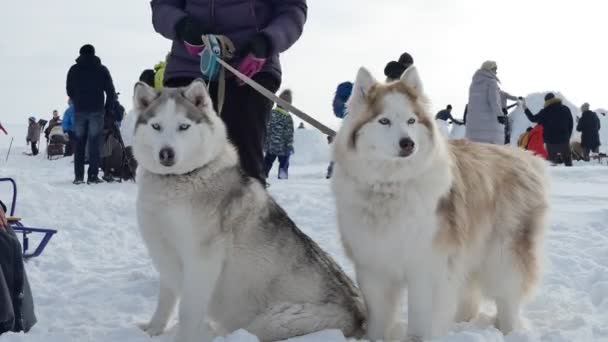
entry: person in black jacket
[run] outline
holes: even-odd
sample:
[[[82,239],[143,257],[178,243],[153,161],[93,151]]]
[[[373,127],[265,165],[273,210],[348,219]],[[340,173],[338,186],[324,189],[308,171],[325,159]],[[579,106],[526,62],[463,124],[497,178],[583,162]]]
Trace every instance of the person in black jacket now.
[[[586,162],[590,160],[590,152],[599,152],[599,147],[601,144],[599,133],[600,127],[601,127],[599,118],[596,113],[590,110],[590,105],[586,103],[581,107],[582,115],[577,124],[577,131],[581,132],[581,145],[583,148],[583,158]]]
[[[76,64],[71,67],[67,76],[67,93],[74,106],[74,127],[77,143],[74,163],[75,175],[74,184],[82,184],[84,180],[84,172],[85,150],[88,146],[89,157],[88,184],[94,184],[102,182],[98,176],[100,161],[100,146],[104,122],[104,112],[113,112],[115,100],[115,90],[110,73],[95,54],[95,50],[92,45],[86,44],[80,50],[80,55],[76,60]]]
[[[464,125],[464,122],[454,118],[451,113],[452,109],[452,107],[449,103],[446,108],[438,112],[435,117],[436,120],[441,120],[446,121],[460,125]]]
[[[573,130],[573,120],[571,112],[567,106],[563,105],[561,99],[555,97],[554,93],[548,93],[545,97],[545,101],[544,108],[534,116],[527,106],[524,100],[523,104],[526,115],[531,122],[537,123],[542,125],[544,129],[543,135],[550,161],[556,164],[560,162],[560,156],[566,166],[572,166],[572,160],[570,146],[570,140]]]
[[[34,311],[34,305],[31,291],[24,266],[21,247],[19,240],[14,232],[6,220],[5,214],[7,209],[4,204],[0,201],[0,335],[6,332],[19,332],[21,331],[28,332],[37,321]]]

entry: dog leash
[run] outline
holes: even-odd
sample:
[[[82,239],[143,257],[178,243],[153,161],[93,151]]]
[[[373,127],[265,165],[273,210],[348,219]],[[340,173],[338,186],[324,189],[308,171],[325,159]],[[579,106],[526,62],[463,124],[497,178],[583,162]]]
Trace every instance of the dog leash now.
[[[336,132],[296,107],[276,95],[255,81],[240,72],[221,58],[232,58],[234,51],[234,46],[228,37],[222,36],[216,36],[220,46],[221,51],[215,54],[215,58],[222,67],[220,71],[218,82],[218,109],[220,114],[223,107],[225,92],[225,69],[226,69],[266,98],[284,108],[323,133],[329,136],[335,136]],[[209,36],[202,36],[205,46],[211,46]]]

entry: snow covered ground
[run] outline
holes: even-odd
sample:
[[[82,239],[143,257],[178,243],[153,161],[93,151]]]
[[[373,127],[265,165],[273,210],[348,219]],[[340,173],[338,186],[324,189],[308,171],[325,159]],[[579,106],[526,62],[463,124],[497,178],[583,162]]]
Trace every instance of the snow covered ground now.
[[[171,330],[161,337],[151,339],[139,330],[134,324],[147,320],[154,309],[158,276],[152,267],[136,227],[134,209],[136,187],[133,183],[72,186],[72,165],[68,159],[49,161],[40,156],[34,158],[21,155],[25,145],[21,141],[15,145],[9,162],[5,164],[6,147],[5,139],[0,146],[0,177],[13,176],[20,186],[17,212],[28,226],[52,227],[59,230],[41,257],[27,263],[27,269],[33,289],[39,322],[28,335],[12,334],[0,336],[0,342],[12,342],[171,341],[175,331]],[[453,342],[608,341],[608,165],[578,164],[573,168],[552,167],[552,208],[546,246],[546,273],[537,295],[524,309],[529,329],[504,337],[489,324],[495,308],[488,304],[484,308],[484,313],[476,322],[458,325],[453,333],[439,341]],[[300,227],[333,256],[352,277],[354,270],[343,254],[337,234],[333,201],[328,183],[324,178],[328,154],[325,138],[311,131],[300,131],[296,140],[296,152],[289,180],[285,181],[271,180],[270,191],[286,209]],[[329,331],[292,340],[300,342],[341,342],[345,339],[339,332]],[[215,341],[247,342],[258,340],[242,331],[226,339],[219,338]],[[6,186],[0,185],[0,198],[6,201],[10,194]]]

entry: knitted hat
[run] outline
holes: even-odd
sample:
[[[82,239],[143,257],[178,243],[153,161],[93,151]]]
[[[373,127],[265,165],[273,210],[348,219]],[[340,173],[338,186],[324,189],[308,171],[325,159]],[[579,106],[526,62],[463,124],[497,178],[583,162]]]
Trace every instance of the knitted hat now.
[[[486,61],[482,64],[481,69],[483,70],[490,71],[494,71],[494,69],[497,69],[497,63],[494,61]]]
[[[446,108],[446,109],[451,110],[452,109],[452,105],[450,104],[448,104]]]
[[[547,93],[544,98],[545,101],[548,101],[555,98],[555,95],[552,93]]]
[[[95,55],[95,50],[94,46],[90,44],[86,44],[81,47],[79,52],[81,56],[82,55]]]
[[[282,99],[287,102],[291,104],[292,102],[292,93],[290,89],[286,89],[278,96]]]
[[[583,112],[591,110],[590,109],[590,104],[588,103],[584,103],[581,107],[581,111]]]
[[[391,80],[398,80],[404,72],[406,70],[406,66],[400,63],[395,61],[390,61],[386,66],[384,70],[384,73],[387,78]]]

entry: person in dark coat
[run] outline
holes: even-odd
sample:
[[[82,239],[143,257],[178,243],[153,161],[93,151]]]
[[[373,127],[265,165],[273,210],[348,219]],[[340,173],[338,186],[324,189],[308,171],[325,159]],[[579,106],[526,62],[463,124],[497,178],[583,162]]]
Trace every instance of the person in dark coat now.
[[[0,335],[6,332],[27,332],[36,324],[37,320],[34,311],[34,304],[32,294],[27,277],[23,261],[21,245],[17,236],[8,223],[6,218],[7,208],[0,200]]]
[[[552,93],[548,93],[545,97],[545,101],[544,108],[538,114],[534,115],[527,107],[524,100],[523,105],[525,109],[525,113],[530,121],[542,125],[544,129],[543,135],[550,161],[557,164],[562,161],[568,166],[572,166],[572,160],[570,146],[570,141],[573,130],[573,120],[571,112],[567,106],[563,105],[561,99],[557,98]]]
[[[101,62],[100,58],[95,55],[95,50],[92,45],[88,44],[81,47],[79,56],[76,60],[76,64],[71,67],[68,73],[66,85],[67,93],[73,104],[74,110],[74,128],[77,144],[74,163],[75,178],[73,184],[84,184],[85,149],[88,148],[89,164],[87,184],[94,184],[102,182],[98,177],[100,164],[100,147],[104,123],[104,116],[106,112],[112,112],[116,94],[112,79],[109,71]]]
[[[460,120],[454,118],[451,113],[452,111],[452,107],[449,103],[444,110],[442,110],[437,113],[435,119],[437,120],[441,120],[446,121],[450,123],[453,123],[461,125],[465,123],[464,122]]]
[[[62,124],[61,117],[60,119],[59,114],[57,110],[53,110],[52,117],[48,124],[47,128],[44,130],[44,134],[47,141],[49,140],[49,136],[51,131],[54,127]]]
[[[399,79],[405,70],[415,63],[414,62],[413,58],[409,53],[405,52],[400,57],[397,61],[392,61],[388,62],[384,69],[384,73],[387,78],[387,82],[391,82]]]
[[[234,58],[228,61],[244,74],[272,92],[276,92],[280,88],[282,74],[279,59],[279,54],[289,49],[299,38],[303,31],[308,9],[306,0],[284,0],[262,1],[239,0],[225,1],[193,0],[151,0],[153,26],[158,33],[174,42],[168,59],[164,74],[164,86],[169,87],[181,87],[189,85],[194,79],[201,77],[199,52],[203,44],[201,36],[210,34],[226,36],[233,44],[235,48]],[[229,138],[236,146],[242,167],[246,174],[265,184],[263,146],[266,133],[266,125],[272,106],[272,102],[252,88],[244,84],[228,73],[226,77],[224,104],[220,114],[226,125]],[[210,93],[217,111],[218,107],[218,82],[212,81],[210,88]]]
[[[28,130],[27,134],[26,139],[27,144],[31,146],[31,152],[34,157],[39,153],[38,144],[40,137],[40,125],[36,121],[35,117],[31,116],[29,119]]]
[[[601,145],[599,133],[600,127],[601,127],[599,118],[596,113],[590,110],[590,105],[586,102],[581,108],[582,114],[581,118],[578,120],[577,131],[581,132],[581,145],[584,151],[583,159],[586,161],[590,161],[590,152],[599,153],[599,146]]]

